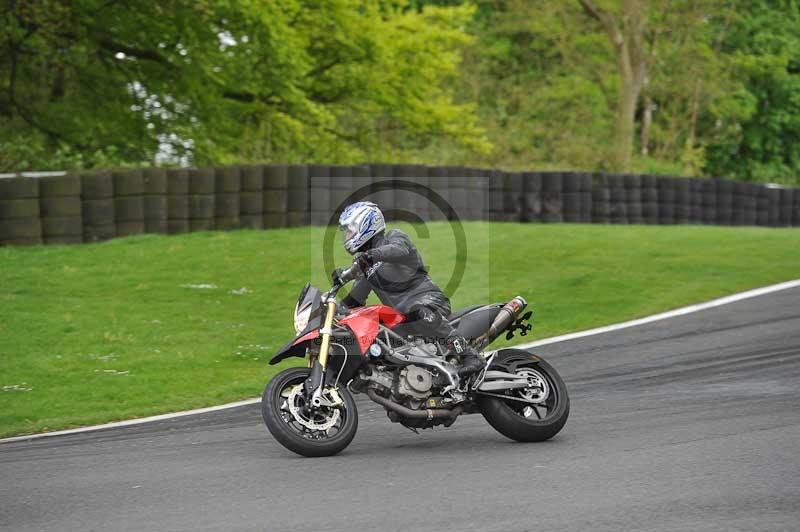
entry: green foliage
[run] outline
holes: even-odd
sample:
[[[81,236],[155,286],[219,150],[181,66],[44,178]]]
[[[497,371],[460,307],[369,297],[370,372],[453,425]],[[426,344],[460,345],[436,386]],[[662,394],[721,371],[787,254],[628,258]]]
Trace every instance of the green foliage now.
[[[647,20],[644,51],[648,54],[648,81],[640,97],[636,123],[641,135],[644,104],[650,99],[654,107],[646,154],[633,161],[633,170],[657,169],[692,175],[712,174],[761,181],[800,182],[797,161],[800,113],[797,104],[800,51],[797,45],[800,10],[796,1],[783,2],[702,0],[698,1],[647,0],[644,4]],[[489,157],[479,157],[477,162],[512,167],[613,169],[611,137],[613,133],[619,81],[615,53],[602,26],[584,12],[577,1],[557,2],[550,0],[480,0],[472,27],[477,39],[465,54],[463,98],[477,100],[479,116],[496,148]],[[623,3],[618,0],[595,2],[600,8],[619,17]],[[466,159],[475,156],[455,150],[452,157]],[[637,134],[635,151],[645,153]]]
[[[742,98],[750,110],[735,123],[736,133],[709,148],[709,169],[713,172],[756,181],[794,183],[800,183],[800,31],[800,2],[792,0],[769,2],[761,0],[740,1],[741,15],[729,29],[724,40],[724,52],[730,56],[736,76],[745,83]]]
[[[568,167],[601,168],[606,166],[610,144],[608,132],[612,127],[615,99],[608,92],[608,85],[613,83],[613,52],[602,34],[592,31],[592,23],[570,4],[545,0],[511,0],[500,2],[482,2],[477,12],[485,18],[475,20],[475,31],[479,38],[468,52],[464,67],[470,80],[466,85],[477,99],[481,118],[496,149],[485,161],[493,165],[521,168],[557,166]]]
[[[325,0],[192,0],[104,2],[97,0],[23,0],[0,5],[0,21],[5,37],[0,44],[0,171],[102,166],[268,162],[358,162],[374,160],[528,168],[616,169],[620,104],[623,100],[618,56],[603,25],[576,0]],[[800,183],[800,4],[797,0],[639,0],[646,20],[642,49],[647,67],[647,79],[636,99],[633,169],[660,168],[689,175],[718,175],[758,181]],[[613,16],[623,29],[628,24],[623,0],[594,0],[591,4]],[[645,127],[645,107],[652,109],[650,127]]]
[[[0,61],[0,113],[6,118],[0,132],[3,144],[2,168],[20,170],[43,165],[90,166],[102,164],[207,163],[282,160],[349,162],[370,157],[391,157],[442,136],[474,152],[485,152],[490,147],[476,124],[472,105],[454,103],[452,94],[462,47],[470,41],[461,28],[473,16],[471,7],[408,9],[401,5],[345,0],[319,2],[311,0],[250,1],[198,0],[110,2],[51,0],[5,4],[0,19],[6,35]]]

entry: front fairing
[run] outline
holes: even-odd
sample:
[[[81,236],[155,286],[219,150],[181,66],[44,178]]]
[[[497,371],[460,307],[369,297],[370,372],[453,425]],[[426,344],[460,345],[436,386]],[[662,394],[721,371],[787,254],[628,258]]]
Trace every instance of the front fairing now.
[[[287,358],[294,356],[305,356],[305,347],[303,344],[307,341],[319,337],[319,330],[322,325],[323,306],[322,297],[322,292],[308,282],[301,291],[295,310],[295,315],[305,310],[310,309],[310,313],[308,321],[304,329],[297,334],[294,338],[281,347],[275,355],[269,362],[273,365]]]
[[[383,323],[387,327],[392,329],[406,320],[405,316],[392,308],[384,305],[376,305],[365,307],[359,307],[346,316],[340,319],[334,329],[334,336],[342,336],[354,338],[361,355],[365,354],[379,333],[379,324]],[[320,335],[319,330],[321,326],[321,308],[320,313],[315,320],[309,320],[309,326],[280,348],[269,364],[275,364],[287,358],[295,356],[300,357],[305,356],[307,342],[317,340]]]
[[[392,329],[406,320],[405,316],[392,308],[384,305],[373,305],[375,306],[362,307],[355,309],[347,316],[341,319],[339,323],[350,328],[362,353],[366,353],[370,346],[378,335],[380,322],[390,329]]]
[[[308,283],[307,283],[301,291],[295,309],[295,324],[297,321],[297,315],[303,313],[310,313],[308,320],[303,330],[298,333],[302,335],[304,331],[312,330],[321,327],[323,310],[322,293],[320,290]]]
[[[276,364],[285,359],[296,356],[301,357],[305,356],[306,347],[305,343],[310,340],[313,340],[319,337],[319,324],[316,329],[309,330],[305,330],[296,336],[279,349],[275,356],[270,360],[269,364],[272,365]]]

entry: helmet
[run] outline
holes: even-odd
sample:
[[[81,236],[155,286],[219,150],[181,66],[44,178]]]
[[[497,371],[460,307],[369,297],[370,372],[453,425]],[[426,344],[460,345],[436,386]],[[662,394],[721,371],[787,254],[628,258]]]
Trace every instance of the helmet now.
[[[344,247],[351,254],[355,253],[368,241],[376,234],[385,229],[385,223],[383,215],[377,205],[371,202],[358,202],[346,207],[342,213],[339,220],[339,229],[343,231],[344,235]]]

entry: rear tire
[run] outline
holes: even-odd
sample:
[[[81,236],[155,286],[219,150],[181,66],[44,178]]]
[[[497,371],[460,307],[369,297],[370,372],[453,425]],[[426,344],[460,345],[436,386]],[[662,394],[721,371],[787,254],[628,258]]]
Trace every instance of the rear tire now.
[[[500,352],[493,362],[490,368],[512,373],[527,372],[540,375],[546,382],[549,392],[541,407],[528,412],[529,417],[524,414],[526,408],[533,408],[532,404],[491,396],[482,396],[479,403],[482,415],[493,428],[508,438],[522,442],[539,442],[552,438],[562,429],[569,415],[569,399],[566,386],[554,368],[540,357],[521,350],[506,349]],[[520,391],[508,391],[509,397],[520,397]],[[546,410],[543,416],[540,410]],[[531,415],[536,413],[536,419]]]
[[[262,416],[269,431],[278,442],[288,449],[300,455],[308,457],[318,457],[335,455],[347,447],[355,436],[358,424],[356,404],[349,391],[343,387],[337,390],[344,403],[339,412],[340,421],[334,434],[328,438],[319,431],[302,431],[299,423],[286,408],[287,390],[304,382],[310,373],[310,368],[291,368],[281,372],[271,379],[264,391],[262,398]]]

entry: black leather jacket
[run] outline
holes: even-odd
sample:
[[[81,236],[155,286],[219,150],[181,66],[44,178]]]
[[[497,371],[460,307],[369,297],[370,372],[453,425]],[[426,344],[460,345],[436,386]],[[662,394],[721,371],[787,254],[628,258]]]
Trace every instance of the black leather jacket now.
[[[420,255],[409,236],[402,231],[394,229],[386,233],[381,233],[372,238],[368,244],[374,263],[365,273],[357,278],[349,294],[343,301],[347,306],[363,306],[370,292],[374,291],[382,303],[406,314],[418,306],[432,307],[446,316],[450,313],[450,301],[442,291],[431,279]]]

